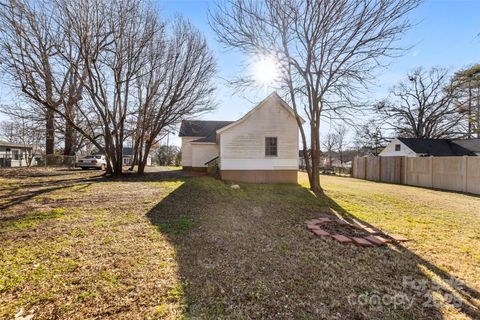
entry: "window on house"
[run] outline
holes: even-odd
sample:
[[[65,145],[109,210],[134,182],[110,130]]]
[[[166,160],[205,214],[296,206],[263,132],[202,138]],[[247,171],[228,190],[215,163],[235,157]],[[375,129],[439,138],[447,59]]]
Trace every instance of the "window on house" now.
[[[277,137],[266,137],[265,140],[265,155],[268,156],[277,156]]]
[[[395,147],[395,151],[401,151],[401,145],[400,144],[396,144]]]

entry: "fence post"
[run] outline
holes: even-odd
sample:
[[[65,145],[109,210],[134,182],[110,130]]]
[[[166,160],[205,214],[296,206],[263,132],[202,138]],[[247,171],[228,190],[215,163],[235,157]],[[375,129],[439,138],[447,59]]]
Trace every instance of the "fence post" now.
[[[434,175],[433,156],[430,156],[430,162],[429,160],[430,166],[430,172],[431,184],[431,188],[434,188]]]
[[[407,170],[408,172],[408,160],[407,156],[404,156],[403,159],[404,164],[405,162],[404,171],[404,184],[407,185],[408,185],[407,176],[408,178]]]
[[[381,181],[382,181],[381,172],[383,171],[381,170],[382,164],[382,157],[378,157],[378,180]]]
[[[354,157],[352,161],[352,169],[351,174],[354,179],[355,177],[355,165],[356,157]]]
[[[368,180],[367,176],[368,164],[368,158],[366,155],[364,158],[364,172],[365,180]]]
[[[468,175],[467,177],[468,171],[468,156],[464,156],[463,159],[464,170],[463,175],[463,190],[464,192],[468,192]]]

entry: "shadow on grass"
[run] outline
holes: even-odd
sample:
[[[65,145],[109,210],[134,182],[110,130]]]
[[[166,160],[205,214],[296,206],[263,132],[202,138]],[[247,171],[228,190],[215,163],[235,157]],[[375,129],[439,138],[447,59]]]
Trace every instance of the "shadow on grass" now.
[[[38,196],[59,190],[81,185],[85,185],[84,187],[103,180],[101,177],[88,178],[80,177],[82,178],[70,179],[65,179],[47,182],[24,184],[20,186],[10,187],[0,189],[0,191],[3,201],[0,201],[0,210],[6,209],[12,206],[21,204]]]
[[[346,219],[355,217],[327,196],[318,198],[302,186],[240,184],[241,190],[232,190],[228,184],[208,177],[182,180],[183,184],[154,207],[147,215],[159,232],[167,236],[176,249],[179,276],[183,284],[185,314],[192,317],[207,318],[225,317],[229,318],[324,319],[442,319],[446,313],[452,312],[473,318],[480,317],[478,306],[473,300],[479,297],[476,290],[465,285],[441,288],[435,285],[425,272],[424,267],[446,282],[454,278],[450,273],[435,266],[401,245],[372,248],[361,248],[351,245],[343,245],[329,239],[319,239],[305,229],[304,221],[320,214],[331,213],[331,208]],[[445,297],[451,304],[438,305],[431,299],[432,295]],[[455,309],[453,305],[458,301],[463,302]]]
[[[0,195],[3,201],[0,201],[0,211],[15,205],[19,205],[38,196],[59,190],[81,185],[87,187],[93,183],[118,181],[127,182],[137,182],[160,181],[168,179],[181,179],[192,175],[182,170],[175,170],[154,172],[141,175],[131,172],[126,172],[122,177],[112,177],[104,175],[102,172],[95,171],[96,175],[92,176],[92,171],[70,170],[66,169],[52,170],[44,172],[40,170],[27,170],[6,170],[1,172],[0,178],[6,179],[25,180],[33,178],[39,178],[66,177],[63,179],[49,179],[31,182],[27,182],[4,187],[0,187]],[[77,177],[72,178],[71,174],[76,174]]]

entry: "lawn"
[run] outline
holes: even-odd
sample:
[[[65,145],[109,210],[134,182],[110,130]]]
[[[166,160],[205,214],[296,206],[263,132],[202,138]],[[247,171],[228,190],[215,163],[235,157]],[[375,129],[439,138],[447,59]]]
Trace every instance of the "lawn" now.
[[[480,317],[480,197],[448,192],[370,182],[347,178],[321,176],[326,195],[318,199],[303,186],[240,184],[240,190],[230,189],[230,184],[208,177],[192,177],[175,170],[149,173],[140,178],[132,174],[120,179],[104,178],[98,171],[18,170],[0,170],[0,318],[11,318],[20,311],[22,316],[34,315],[34,319],[171,319],[186,318],[209,319],[223,318],[318,319],[471,319]],[[386,231],[405,235],[414,241],[377,248],[361,248],[316,237],[305,228],[304,221],[322,214],[334,214],[348,218],[352,217]],[[306,183],[305,175],[300,174],[301,185]]]

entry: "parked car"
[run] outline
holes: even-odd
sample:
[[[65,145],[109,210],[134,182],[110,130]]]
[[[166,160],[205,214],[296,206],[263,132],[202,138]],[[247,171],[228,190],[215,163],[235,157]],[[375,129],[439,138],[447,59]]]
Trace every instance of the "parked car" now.
[[[74,166],[79,167],[84,170],[92,168],[95,169],[105,170],[107,165],[106,159],[104,155],[90,155],[78,160]]]

